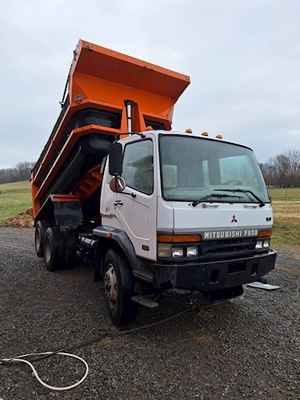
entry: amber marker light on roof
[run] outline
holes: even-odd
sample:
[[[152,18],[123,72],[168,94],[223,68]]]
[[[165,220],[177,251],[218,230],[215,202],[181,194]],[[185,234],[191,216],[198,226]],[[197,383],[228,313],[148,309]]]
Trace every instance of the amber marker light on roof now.
[[[224,134],[221,132],[217,134],[216,137],[216,138],[220,139],[224,139]]]
[[[208,137],[208,132],[205,131],[200,134],[202,136]]]

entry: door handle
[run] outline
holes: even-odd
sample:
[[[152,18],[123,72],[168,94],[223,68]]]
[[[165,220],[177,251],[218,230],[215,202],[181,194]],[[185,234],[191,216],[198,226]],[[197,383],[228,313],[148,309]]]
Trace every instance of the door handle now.
[[[123,202],[119,200],[118,200],[113,203],[115,207],[116,206],[123,206]]]

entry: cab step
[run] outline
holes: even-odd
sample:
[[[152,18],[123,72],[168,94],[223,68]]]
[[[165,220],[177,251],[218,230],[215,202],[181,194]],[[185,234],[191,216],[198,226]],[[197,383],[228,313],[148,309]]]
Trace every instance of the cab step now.
[[[145,307],[150,308],[155,308],[159,306],[159,303],[153,300],[148,296],[136,295],[137,296],[132,296],[131,299],[134,302]]]

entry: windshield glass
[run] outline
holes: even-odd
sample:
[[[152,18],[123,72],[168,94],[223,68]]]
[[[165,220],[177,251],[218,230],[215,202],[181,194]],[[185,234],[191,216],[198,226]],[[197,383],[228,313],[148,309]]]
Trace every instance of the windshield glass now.
[[[269,202],[267,190],[259,167],[252,150],[238,145],[201,138],[176,135],[160,135],[159,141],[161,166],[162,188],[163,197],[167,200],[192,201],[235,202]]]

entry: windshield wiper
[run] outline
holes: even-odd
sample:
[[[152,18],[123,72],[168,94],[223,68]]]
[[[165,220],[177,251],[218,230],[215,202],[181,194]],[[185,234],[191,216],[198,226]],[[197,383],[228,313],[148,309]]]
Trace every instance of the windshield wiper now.
[[[265,202],[257,195],[252,191],[247,189],[214,189],[217,191],[234,192],[246,193],[250,193],[258,202],[260,207],[261,207],[265,206]]]
[[[212,197],[221,198],[228,197],[233,198],[231,197],[240,198],[242,197],[237,195],[222,194],[210,193],[212,194],[208,194],[197,200],[194,200],[192,203],[193,208],[202,202],[208,201],[206,200]]]

